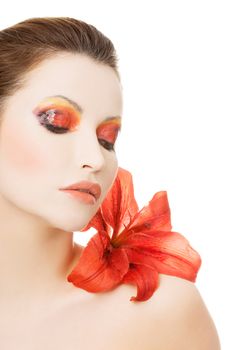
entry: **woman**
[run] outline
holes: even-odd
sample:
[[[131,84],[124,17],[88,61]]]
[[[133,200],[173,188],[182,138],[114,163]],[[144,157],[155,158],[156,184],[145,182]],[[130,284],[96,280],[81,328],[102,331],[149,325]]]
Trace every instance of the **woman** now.
[[[1,349],[104,349],[187,349],[214,350],[219,349],[218,336],[213,322],[199,293],[194,284],[201,262],[199,255],[182,235],[171,232],[170,212],[165,191],[158,192],[140,214],[134,196],[131,174],[118,166],[114,145],[121,127],[122,103],[122,88],[118,71],[116,53],[112,42],[90,24],[70,18],[50,18],[30,18],[0,32],[0,278],[0,327]],[[85,231],[92,226],[98,231],[85,248],[73,242],[73,231]]]

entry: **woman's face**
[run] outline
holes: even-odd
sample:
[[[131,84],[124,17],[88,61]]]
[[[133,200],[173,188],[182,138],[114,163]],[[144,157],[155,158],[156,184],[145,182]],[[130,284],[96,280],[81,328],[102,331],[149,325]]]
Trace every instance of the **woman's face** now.
[[[108,66],[97,63],[87,56],[78,54],[60,54],[45,60],[35,69],[28,73],[25,85],[7,100],[0,130],[0,205],[2,199],[22,210],[39,217],[49,225],[67,231],[77,231],[83,228],[97,211],[114,181],[117,174],[118,165],[115,151],[111,149],[111,144],[115,143],[121,123],[122,107],[122,92],[121,85],[114,70]],[[98,183],[101,187],[101,197],[93,204],[86,204],[58,189],[83,180]],[[105,120],[109,117],[113,119]]]

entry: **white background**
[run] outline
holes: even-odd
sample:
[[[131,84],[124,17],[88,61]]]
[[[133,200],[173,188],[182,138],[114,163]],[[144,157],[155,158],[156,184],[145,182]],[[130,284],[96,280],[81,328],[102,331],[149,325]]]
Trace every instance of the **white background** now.
[[[234,148],[232,118],[233,120],[234,60],[233,46],[234,38],[234,1],[188,1],[124,1],[65,1],[64,3],[44,1],[30,3],[22,0],[17,2],[7,1],[1,9],[0,30],[30,17],[49,16],[68,16],[83,20],[95,26],[113,41],[119,57],[119,64],[123,87],[124,101],[123,128],[117,143],[117,153],[120,166],[131,171],[134,180],[135,194],[140,208],[150,200],[156,191],[167,190],[170,207],[173,230],[181,233],[187,237],[192,245],[200,254],[203,261],[196,283],[217,327],[223,350],[234,349],[233,333],[233,304],[234,290],[232,281],[234,248],[233,243],[234,226],[233,222],[234,174],[232,165]],[[86,233],[75,232],[75,240],[82,244],[86,244],[95,231]]]

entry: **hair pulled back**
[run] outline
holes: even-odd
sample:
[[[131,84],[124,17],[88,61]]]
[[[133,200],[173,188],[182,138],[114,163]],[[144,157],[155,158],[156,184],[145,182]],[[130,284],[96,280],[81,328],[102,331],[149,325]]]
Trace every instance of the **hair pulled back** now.
[[[118,60],[113,43],[108,38],[92,25],[80,20],[68,17],[37,17],[25,20],[0,31],[0,123],[5,100],[23,86],[25,75],[45,59],[62,52],[85,54],[96,61],[109,66],[114,70],[120,80],[117,64]]]

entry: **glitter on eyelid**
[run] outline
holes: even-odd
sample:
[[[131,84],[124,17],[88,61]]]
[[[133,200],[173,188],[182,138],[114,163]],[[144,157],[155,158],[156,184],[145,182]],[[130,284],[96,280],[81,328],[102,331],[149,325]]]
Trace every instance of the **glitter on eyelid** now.
[[[43,118],[44,119],[40,120],[41,124],[52,123],[51,125],[57,127],[66,128],[72,131],[76,130],[81,118],[80,112],[68,101],[63,99],[62,97],[48,97],[42,100],[33,111],[34,114],[40,117],[43,113]],[[107,136],[116,139],[117,135],[121,128],[121,121],[120,117],[109,117],[105,121],[101,123],[97,130],[102,132],[102,137]]]
[[[55,127],[59,127],[67,129],[71,131],[76,130],[77,126],[80,122],[80,116],[78,112],[71,106],[66,102],[58,98],[47,98],[38,104],[38,106],[32,112],[40,118],[44,117],[43,118],[40,123],[44,124],[49,123]]]

